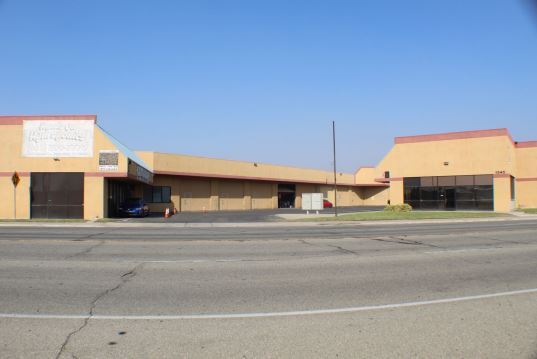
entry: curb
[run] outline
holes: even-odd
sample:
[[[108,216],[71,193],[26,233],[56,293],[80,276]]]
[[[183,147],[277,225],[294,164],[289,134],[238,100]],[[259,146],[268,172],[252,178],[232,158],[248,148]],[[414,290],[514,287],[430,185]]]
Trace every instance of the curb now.
[[[35,227],[60,228],[236,228],[240,227],[247,228],[267,228],[290,227],[315,227],[346,226],[365,226],[394,225],[405,225],[412,224],[417,225],[424,224],[467,223],[506,222],[511,221],[513,222],[531,220],[537,220],[537,215],[526,215],[522,216],[487,218],[441,219],[401,220],[381,220],[359,221],[339,221],[317,222],[296,222],[292,221],[284,222],[254,222],[220,223],[145,223],[119,222],[108,222],[102,223],[96,222],[74,223],[57,223],[35,222],[1,222],[0,227],[26,227],[31,228]]]

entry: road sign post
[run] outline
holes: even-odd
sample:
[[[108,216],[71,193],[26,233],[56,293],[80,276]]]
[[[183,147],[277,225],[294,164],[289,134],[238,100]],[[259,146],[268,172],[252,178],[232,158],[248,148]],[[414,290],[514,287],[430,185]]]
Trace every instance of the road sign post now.
[[[20,178],[18,173],[16,172],[15,171],[12,177],[12,181],[14,190],[14,202],[13,207],[14,219],[16,219],[16,188],[20,181]]]

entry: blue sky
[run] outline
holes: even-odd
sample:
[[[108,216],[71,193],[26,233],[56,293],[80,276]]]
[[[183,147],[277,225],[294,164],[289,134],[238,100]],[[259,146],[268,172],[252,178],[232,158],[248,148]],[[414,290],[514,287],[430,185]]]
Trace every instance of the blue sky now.
[[[0,0],[0,114],[97,114],[101,125],[131,148],[319,168],[331,169],[331,121],[336,120],[338,139],[338,169],[353,172],[358,166],[376,164],[392,146],[394,136],[489,128],[508,127],[517,141],[537,139],[537,15],[524,0],[377,1],[251,0],[208,1]]]

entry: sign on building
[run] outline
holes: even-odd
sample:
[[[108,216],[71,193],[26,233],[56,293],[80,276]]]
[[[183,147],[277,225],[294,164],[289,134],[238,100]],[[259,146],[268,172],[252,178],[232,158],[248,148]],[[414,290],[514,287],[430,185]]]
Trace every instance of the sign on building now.
[[[303,193],[302,196],[302,209],[305,210],[323,210],[323,198],[324,198],[322,193]]]
[[[135,162],[131,160],[129,160],[128,169],[128,177],[148,184],[152,184],[153,182],[153,175],[150,171],[139,165]]]
[[[14,172],[12,176],[12,182],[15,188],[16,186],[17,188],[17,184],[18,185],[20,181],[20,177],[18,173],[16,172]]]
[[[93,144],[94,120],[61,120],[57,121],[49,120],[42,121],[38,120],[30,120],[28,121],[23,121],[23,133],[22,156],[29,157],[93,157]]]
[[[99,171],[117,171],[119,168],[119,151],[115,150],[99,150]]]

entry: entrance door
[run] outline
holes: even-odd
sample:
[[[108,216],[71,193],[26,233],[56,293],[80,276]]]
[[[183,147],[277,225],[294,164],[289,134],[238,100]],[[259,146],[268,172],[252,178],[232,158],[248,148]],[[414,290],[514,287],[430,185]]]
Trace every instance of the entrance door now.
[[[31,173],[31,218],[68,219],[83,219],[84,207],[83,201],[84,193],[84,173]]]
[[[278,184],[278,208],[294,208],[295,204],[296,192],[296,186],[293,184]]]
[[[440,187],[440,209],[449,210],[455,210],[456,208],[455,193],[455,188],[453,187]]]

